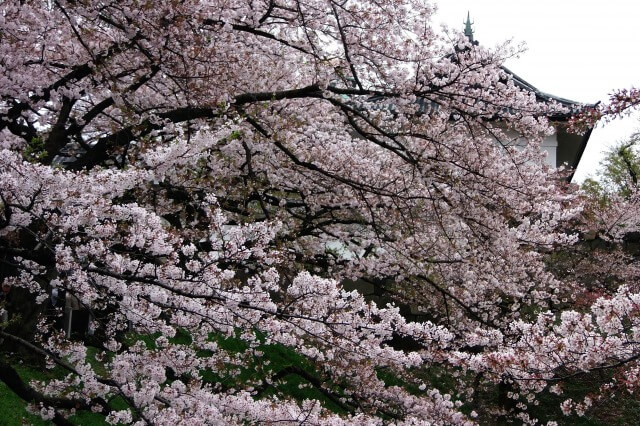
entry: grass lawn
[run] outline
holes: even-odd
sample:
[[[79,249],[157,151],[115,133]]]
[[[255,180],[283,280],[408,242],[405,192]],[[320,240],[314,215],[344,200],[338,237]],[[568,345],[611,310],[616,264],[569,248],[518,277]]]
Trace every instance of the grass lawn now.
[[[282,374],[275,386],[266,388],[259,396],[264,397],[276,395],[282,398],[293,398],[298,400],[311,399],[319,400],[327,409],[340,413],[345,411],[308,381],[321,381],[312,363],[302,356],[282,345],[262,345],[259,349],[264,355],[253,360],[248,367],[229,366],[230,369],[239,370],[239,374],[223,374],[206,371],[201,372],[203,378],[212,383],[220,383],[223,388],[240,388],[248,382],[260,382],[268,373],[292,370],[291,374]],[[36,415],[28,413],[26,409],[27,404],[0,381],[0,426],[19,426],[24,425],[49,426],[52,422],[45,422]],[[64,377],[65,371],[58,368],[48,370],[24,363],[11,363],[25,383],[31,380],[47,380]],[[69,418],[72,423],[81,426],[106,426],[103,415],[83,411]],[[213,337],[221,347],[231,352],[245,352],[249,346],[241,339]],[[104,367],[93,358],[97,351],[93,348],[89,348],[88,357],[96,372],[100,374],[104,372]],[[132,336],[130,343],[139,339],[145,341],[149,346],[153,346],[153,338],[149,336]],[[188,344],[190,340],[189,336],[179,333],[172,342]],[[115,408],[120,409],[127,408],[123,401],[116,398],[109,403]],[[334,387],[335,393],[340,393],[340,388]],[[208,356],[205,352],[201,356]]]
[[[44,421],[37,415],[32,414],[27,411],[27,403],[10,390],[1,380],[0,382],[0,426],[20,426],[24,425],[43,426],[51,426],[51,422]],[[12,364],[23,380],[27,382],[31,380],[45,380],[57,377],[61,377],[64,373],[60,370],[47,370],[24,364]],[[81,412],[68,419],[73,423],[79,426],[106,426],[108,425],[99,414],[85,412]]]
[[[244,354],[248,357],[237,365],[227,364],[216,371],[205,370],[200,372],[203,380],[220,385],[221,390],[245,388],[250,383],[255,385],[259,399],[273,396],[282,399],[291,398],[300,401],[306,399],[319,400],[326,409],[343,415],[348,407],[318,388],[319,383],[329,388],[333,395],[342,396],[343,391],[339,384],[328,384],[312,362],[294,351],[281,345],[260,345],[257,349],[262,354],[257,357],[244,340],[211,336],[221,348],[233,353]],[[619,395],[611,399],[598,402],[587,416],[581,418],[576,416],[564,417],[559,414],[559,404],[569,396],[578,401],[611,378],[610,373],[603,372],[598,375],[590,375],[567,381],[564,395],[558,396],[545,393],[539,395],[540,406],[531,409],[531,414],[544,422],[553,419],[564,425],[617,425],[640,424],[640,401],[633,395]],[[11,391],[0,380],[0,426],[20,426],[24,425],[47,426],[51,424],[27,412],[25,402]],[[455,391],[455,381],[441,369],[435,367],[416,371],[410,373],[446,393]],[[23,380],[49,380],[63,377],[66,373],[61,369],[46,370],[26,363],[12,363],[14,367]],[[460,409],[467,414],[474,408],[495,404],[498,398],[495,388],[489,387],[476,393],[473,403],[469,401]],[[68,419],[77,426],[107,426],[103,415],[82,411]],[[404,386],[410,393],[421,394],[421,392],[388,372],[379,371],[378,376],[388,385]],[[96,348],[88,348],[88,358],[98,374],[106,374],[103,364],[95,360]],[[155,345],[153,336],[138,336],[131,336],[130,344],[139,339],[143,341],[151,348]],[[189,344],[191,340],[187,333],[178,333],[172,343]],[[115,409],[126,409],[126,404],[122,398],[117,397],[108,402]],[[275,375],[277,379],[272,386],[265,386],[260,390],[260,385],[265,377]],[[495,423],[495,419],[480,419],[480,423]],[[199,354],[204,357],[209,355],[205,350]]]

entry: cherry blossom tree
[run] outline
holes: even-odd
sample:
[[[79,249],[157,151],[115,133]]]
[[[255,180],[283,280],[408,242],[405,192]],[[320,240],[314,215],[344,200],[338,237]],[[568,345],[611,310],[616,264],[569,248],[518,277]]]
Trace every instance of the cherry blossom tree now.
[[[70,424],[69,416],[78,411],[99,412],[112,424],[384,424],[468,424],[497,415],[532,423],[538,394],[561,393],[564,381],[591,371],[624,369],[629,390],[639,382],[639,296],[631,260],[605,292],[591,291],[607,276],[593,256],[583,257],[582,276],[560,262],[550,267],[550,255],[578,250],[581,236],[598,228],[615,240],[637,225],[621,204],[597,211],[556,172],[545,166],[537,143],[550,129],[545,117],[564,112],[559,105],[541,103],[514,83],[500,65],[512,52],[508,46],[483,49],[452,30],[438,36],[430,26],[433,4],[406,0],[376,2],[299,0],[142,2],[138,1],[8,1],[0,4],[0,279],[8,291],[0,334],[5,348],[21,348],[67,374],[44,382],[24,382],[5,351],[0,359],[0,379],[44,417],[58,424]],[[46,307],[62,295],[90,314],[92,335],[72,336],[57,324],[63,310]],[[299,355],[313,372],[294,365],[282,370],[270,368],[267,347],[283,347]],[[276,384],[287,375],[298,375],[326,401],[280,393]],[[373,283],[387,298],[377,303],[341,286],[347,279]],[[508,401],[485,407],[472,401],[484,386],[496,386]],[[584,412],[595,399],[567,400],[556,411]],[[449,390],[424,374],[451,378],[456,384]],[[251,380],[238,379],[248,367],[259,371]],[[244,351],[229,348],[229,338],[244,342]],[[514,147],[521,136],[531,142],[523,148]],[[400,312],[408,306],[420,315],[410,316]],[[583,275],[597,284],[585,289]]]
[[[571,122],[572,127],[577,131],[583,131],[594,126],[599,121],[606,122],[629,115],[640,106],[640,89],[633,87],[629,89],[621,89],[613,91],[609,96],[609,100],[605,103],[598,103],[593,107],[584,110],[572,117]]]

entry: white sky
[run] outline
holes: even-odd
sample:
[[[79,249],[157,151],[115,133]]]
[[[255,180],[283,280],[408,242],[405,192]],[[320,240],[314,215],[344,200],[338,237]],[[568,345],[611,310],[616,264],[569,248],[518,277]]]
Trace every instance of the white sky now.
[[[437,25],[444,24],[461,30],[468,11],[470,12],[475,38],[482,45],[489,47],[510,39],[517,45],[522,42],[526,43],[527,51],[519,57],[507,61],[506,66],[515,73],[544,92],[581,102],[595,103],[600,100],[605,101],[612,90],[640,85],[640,2],[632,0],[437,0],[438,12],[432,22]],[[640,126],[640,112],[632,117],[619,120],[605,126],[599,125],[593,132],[573,181],[581,181],[598,168],[601,155],[611,144],[624,139]]]

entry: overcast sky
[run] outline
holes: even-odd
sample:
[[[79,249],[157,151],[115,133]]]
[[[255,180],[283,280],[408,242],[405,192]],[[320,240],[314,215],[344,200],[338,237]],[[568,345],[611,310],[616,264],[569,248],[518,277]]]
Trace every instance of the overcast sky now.
[[[444,24],[461,30],[468,11],[474,24],[475,39],[485,46],[491,47],[511,38],[515,45],[525,42],[528,50],[518,58],[509,60],[505,66],[544,92],[581,102],[594,103],[600,100],[605,101],[611,90],[640,85],[640,2],[631,0],[509,0],[436,0],[439,10],[434,19],[434,24]],[[640,113],[633,117],[616,121],[606,126],[599,125],[593,132],[574,179],[580,181],[597,169],[601,156],[601,152],[616,141],[625,139],[636,129],[640,128]]]

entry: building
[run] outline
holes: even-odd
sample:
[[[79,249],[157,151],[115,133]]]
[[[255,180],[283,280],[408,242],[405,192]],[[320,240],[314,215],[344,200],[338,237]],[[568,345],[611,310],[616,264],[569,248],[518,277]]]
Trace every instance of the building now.
[[[550,136],[546,137],[541,146],[543,150],[547,152],[547,164],[554,167],[558,167],[565,165],[569,167],[575,171],[583,154],[593,129],[589,129],[582,135],[571,133],[567,131],[568,121],[572,115],[595,105],[585,104],[573,101],[543,92],[538,89],[533,85],[503,66],[503,70],[512,77],[516,85],[525,90],[534,93],[538,102],[555,102],[567,108],[568,113],[555,115],[548,117],[556,132]],[[465,24],[464,33],[471,42],[477,45],[478,43],[474,38],[474,34],[469,12]],[[573,176],[573,171],[569,177],[569,181]]]

